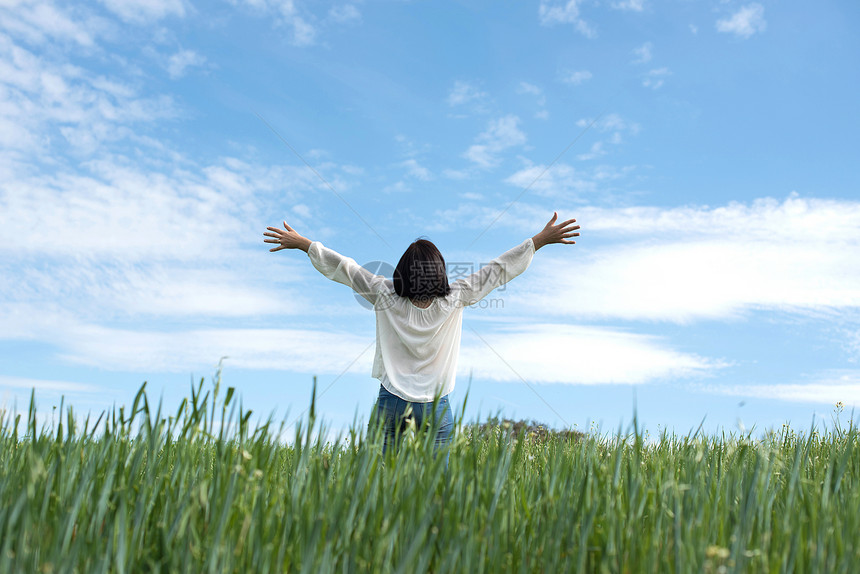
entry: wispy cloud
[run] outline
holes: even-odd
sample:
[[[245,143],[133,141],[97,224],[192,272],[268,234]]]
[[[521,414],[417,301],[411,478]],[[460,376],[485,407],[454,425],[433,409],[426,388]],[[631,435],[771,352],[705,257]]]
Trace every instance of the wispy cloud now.
[[[517,92],[521,94],[528,94],[534,96],[536,99],[536,103],[539,109],[535,114],[536,119],[547,119],[549,114],[545,107],[546,105],[546,97],[543,90],[539,86],[526,82],[520,82]]]
[[[184,17],[187,9],[185,0],[100,0],[105,7],[126,22],[141,24],[148,24],[171,16]]]
[[[328,14],[331,19],[339,23],[346,23],[361,22],[361,14],[357,7],[353,4],[348,3],[346,4],[332,6],[329,10]]]
[[[599,327],[544,323],[520,327],[506,327],[489,332],[479,331],[481,339],[465,331],[459,364],[462,371],[468,369],[478,378],[502,381],[521,381],[520,377],[528,382],[542,383],[591,384],[639,384],[664,379],[706,375],[726,366],[725,362],[673,350],[660,338]],[[505,358],[505,362],[499,361],[499,355]]]
[[[617,113],[610,113],[605,115],[593,124],[592,118],[582,118],[576,121],[577,127],[586,128],[591,125],[592,130],[602,134],[610,134],[605,139],[593,143],[589,151],[578,155],[577,157],[582,160],[591,160],[606,154],[605,144],[618,145],[623,143],[625,134],[635,135],[639,133],[640,127],[638,123],[628,121],[623,118]]]
[[[583,0],[569,0],[560,2],[556,0],[541,0],[538,13],[541,24],[548,26],[559,24],[572,24],[577,31],[584,36],[591,38],[597,36],[596,29],[580,17],[580,6]]]
[[[97,392],[100,390],[98,386],[90,384],[66,381],[38,379],[0,375],[0,388],[7,387],[30,390],[30,389],[41,390],[56,391],[66,393],[72,392],[79,393],[83,392],[88,393]]]
[[[597,183],[583,171],[564,163],[556,163],[549,171],[544,164],[529,165],[517,171],[504,180],[507,184],[522,188],[529,187],[529,191],[540,196],[569,199],[596,191]]]
[[[542,311],[581,317],[671,321],[681,324],[703,319],[735,319],[755,310],[767,309],[793,313],[828,312],[860,309],[860,271],[854,262],[860,258],[860,203],[854,201],[807,199],[792,197],[781,202],[765,198],[748,204],[734,203],[721,207],[689,207],[665,209],[652,207],[614,209],[593,207],[572,210],[587,234],[613,238],[613,245],[577,255],[576,297],[540,287],[564,262],[541,258],[533,275],[537,292],[533,300]]]
[[[297,168],[250,169],[245,173],[222,166],[212,166],[197,174],[179,168],[175,172],[161,173],[129,166],[121,159],[88,162],[89,173],[64,172],[32,177],[21,177],[6,183],[5,194],[0,195],[0,205],[5,221],[0,231],[0,252],[19,255],[41,253],[55,257],[84,253],[90,258],[117,258],[136,261],[166,257],[177,260],[197,260],[215,258],[238,245],[234,239],[256,230],[249,228],[242,211],[250,207],[255,189],[262,193],[282,190],[282,185],[274,177],[292,177],[293,198],[300,189],[314,189],[313,173]],[[64,229],[63,241],[55,243],[38,240],[38,229]],[[250,180],[249,175],[255,171],[261,176],[261,180]],[[201,234],[207,236],[205,241],[194,240]]]
[[[619,2],[613,2],[611,6],[615,9],[637,12],[642,12],[644,9],[645,0],[624,0]]]
[[[447,98],[448,105],[452,107],[462,106],[466,104],[480,104],[486,99],[487,93],[481,90],[472,83],[458,80],[451,89]]]
[[[415,159],[409,159],[398,164],[402,167],[405,168],[408,176],[423,181],[428,181],[433,178],[430,170],[423,166]]]
[[[632,52],[635,58],[631,63],[637,64],[646,63],[652,60],[653,54],[653,46],[651,42],[645,42],[642,46],[635,48]]]
[[[412,190],[411,186],[402,180],[399,180],[382,188],[382,192],[387,194],[394,193],[404,193],[411,192]]]
[[[761,4],[753,3],[741,8],[728,18],[718,20],[716,24],[716,29],[720,32],[733,34],[747,39],[756,33],[765,31],[766,27],[766,22],[764,18],[764,8]]]
[[[470,178],[472,174],[469,170],[464,170],[444,169],[442,173],[444,177],[453,180],[459,181],[466,180]]]
[[[837,403],[842,403],[845,408],[851,409],[860,407],[860,370],[836,370],[826,372],[812,377],[807,381],[795,383],[756,385],[713,385],[702,387],[706,392],[743,397],[749,397],[796,402],[826,404],[835,408]]]
[[[206,58],[192,50],[181,50],[167,58],[167,69],[169,76],[173,79],[178,79],[184,76],[187,72],[189,68],[201,66],[206,63]]]
[[[608,113],[603,116],[594,123],[592,128],[600,132],[622,132],[626,131],[633,134],[638,133],[640,128],[639,124],[625,119],[618,113]],[[577,127],[583,128],[592,124],[594,118],[580,118],[576,123]]]
[[[0,146],[9,149],[33,152],[46,150],[56,145],[56,140],[66,140],[70,145],[64,150],[82,154],[90,153],[104,141],[114,141],[135,136],[127,128],[131,124],[149,123],[177,116],[177,107],[168,95],[143,96],[134,85],[121,79],[108,78],[43,56],[38,56],[15,42],[9,37],[0,35],[0,85],[6,89],[0,90],[0,123],[5,129],[0,130]]]
[[[426,223],[426,228],[431,231],[449,231],[466,228],[471,229],[481,229],[487,227],[498,215],[499,209],[494,206],[484,205],[475,198],[466,198],[467,202],[448,208],[435,210],[432,215]]]
[[[260,13],[274,16],[276,24],[285,26],[291,30],[291,42],[297,46],[309,46],[315,44],[318,32],[308,15],[298,9],[294,0],[228,0],[235,5],[246,5]]]
[[[310,298],[276,279],[261,284],[262,274],[249,264],[248,260],[269,266],[274,270],[300,276],[308,275],[307,270],[295,269],[278,261],[264,260],[265,253],[247,253],[244,258],[234,257],[217,263],[183,263],[171,261],[132,264],[123,262],[98,263],[85,261],[70,263],[59,261],[45,261],[37,268],[20,265],[16,268],[0,266],[5,275],[0,284],[4,289],[3,305],[8,309],[21,312],[34,306],[41,307],[46,313],[54,304],[74,311],[74,316],[80,318],[92,317],[104,322],[131,320],[143,322],[162,319],[170,321],[251,317],[296,314]],[[15,322],[9,317],[3,335],[13,338],[23,338],[21,327],[13,328]],[[65,278],[61,283],[55,279],[59,276]],[[21,281],[28,281],[26,286],[19,285]]]
[[[60,321],[58,329],[40,334],[44,340],[56,346],[58,355],[71,363],[97,366],[107,370],[178,372],[211,367],[221,356],[228,356],[231,367],[251,369],[276,369],[289,372],[340,373],[355,357],[360,357],[348,372],[368,373],[372,362],[372,337],[327,329],[280,328],[212,328],[169,330],[127,329],[108,327],[76,321]],[[617,383],[636,384],[671,378],[706,375],[724,367],[725,362],[673,350],[662,338],[599,327],[558,324],[534,324],[525,327],[482,324],[479,332],[483,341],[465,332],[458,372],[461,377],[471,373],[481,378],[500,381],[519,381],[521,376],[529,382],[546,383],[589,384]],[[87,386],[51,384],[46,389],[87,391]],[[0,382],[15,386],[39,384],[29,380],[6,380],[0,376]],[[499,361],[497,353],[503,355],[508,365]]]
[[[30,2],[13,2],[4,6],[0,5],[2,28],[5,32],[22,39],[31,44],[41,44],[50,39],[62,42],[71,42],[85,48],[93,47],[98,36],[105,33],[111,26],[105,19],[98,17],[85,8],[68,5],[59,8],[50,1],[32,1]]]
[[[567,71],[561,75],[561,80],[566,83],[573,85],[580,85],[592,78],[592,73],[587,70],[581,70],[577,71]]]
[[[394,165],[406,172],[396,182],[385,185],[382,189],[382,192],[387,194],[396,193],[408,193],[413,191],[413,183],[416,181],[426,182],[432,180],[434,176],[430,170],[414,158],[409,158]]]
[[[505,150],[512,147],[524,144],[527,136],[519,129],[519,118],[514,115],[508,115],[491,121],[486,130],[476,138],[479,143],[474,144],[464,153],[464,157],[468,159],[481,168],[492,168],[499,164],[498,155]]]
[[[665,82],[665,78],[672,74],[667,67],[661,67],[649,71],[645,76],[642,83],[643,87],[649,88],[655,90],[661,88]]]
[[[593,143],[589,149],[589,151],[585,153],[578,154],[577,157],[580,161],[587,161],[595,159],[602,156],[606,154],[606,152],[603,147],[603,142],[599,141]]]
[[[527,82],[520,82],[518,89],[518,93],[529,94],[533,95],[539,98],[544,98],[543,94],[543,90],[539,87],[535,85],[531,84]]]
[[[66,360],[74,364],[95,365],[105,369],[124,371],[137,371],[186,372],[191,369],[207,368],[217,363],[219,357],[228,356],[232,367],[255,369],[277,369],[292,372],[339,373],[356,357],[360,356],[373,340],[372,336],[360,336],[350,332],[298,329],[250,329],[234,328],[167,331],[110,328],[91,324],[77,323],[66,326],[61,338],[51,341],[58,346],[58,353]],[[351,367],[351,372],[369,373],[373,357],[372,348]]]

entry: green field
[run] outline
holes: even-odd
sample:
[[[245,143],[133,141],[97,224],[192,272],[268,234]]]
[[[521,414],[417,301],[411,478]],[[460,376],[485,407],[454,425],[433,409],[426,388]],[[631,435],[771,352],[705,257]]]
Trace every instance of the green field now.
[[[141,389],[132,406],[81,422],[69,407],[53,426],[38,428],[33,407],[25,414],[2,413],[0,424],[0,572],[404,572],[860,572],[860,453],[854,427],[797,434],[787,427],[757,436],[672,436],[570,434],[517,432],[506,426],[462,427],[451,449],[449,472],[425,443],[426,433],[409,434],[398,454],[383,460],[379,439],[357,427],[331,444],[317,438],[328,434],[308,416],[287,442],[278,438],[285,425],[250,425],[251,413],[241,412],[232,388],[219,397],[216,387],[204,392],[202,383],[176,413],[160,413]]]

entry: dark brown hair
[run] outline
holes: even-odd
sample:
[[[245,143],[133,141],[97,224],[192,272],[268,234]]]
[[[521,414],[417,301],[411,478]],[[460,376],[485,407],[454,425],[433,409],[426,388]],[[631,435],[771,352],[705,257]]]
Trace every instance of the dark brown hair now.
[[[428,239],[418,238],[406,250],[397,265],[393,275],[393,282],[395,293],[400,296],[424,301],[433,297],[446,297],[450,291],[444,258],[436,246]]]

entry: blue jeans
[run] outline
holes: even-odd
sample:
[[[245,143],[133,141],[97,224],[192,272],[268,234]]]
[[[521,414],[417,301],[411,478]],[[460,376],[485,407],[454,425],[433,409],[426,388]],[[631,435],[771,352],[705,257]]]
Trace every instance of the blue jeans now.
[[[408,420],[413,420],[417,429],[423,429],[425,425],[435,429],[434,453],[451,443],[454,424],[453,416],[447,395],[439,399],[436,403],[435,414],[433,410],[433,402],[420,403],[407,401],[389,392],[381,384],[375,414],[371,419],[371,424],[381,423],[384,440],[383,447],[383,455],[391,448],[397,448],[396,441],[403,435],[407,428]],[[445,455],[445,471],[448,467],[448,453],[446,448]],[[411,407],[410,416],[406,416],[407,407]]]

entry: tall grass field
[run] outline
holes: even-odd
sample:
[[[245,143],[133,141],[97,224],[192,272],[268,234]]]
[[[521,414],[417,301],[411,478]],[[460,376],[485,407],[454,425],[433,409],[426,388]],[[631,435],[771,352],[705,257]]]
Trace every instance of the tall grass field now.
[[[196,386],[176,412],[164,413],[140,389],[131,406],[82,420],[67,406],[58,421],[38,428],[36,412],[0,414],[0,573],[278,572],[485,573],[514,572],[701,573],[860,572],[860,453],[854,425],[797,433],[787,427],[755,436],[751,434],[646,437],[634,429],[628,434],[531,433],[502,425],[461,426],[451,447],[447,473],[442,456],[434,456],[427,433],[407,431],[399,451],[382,456],[380,437],[359,424],[336,440],[317,423],[314,411],[284,439],[285,424],[251,423],[251,413],[242,409],[232,388],[220,395],[218,377],[212,387]]]

